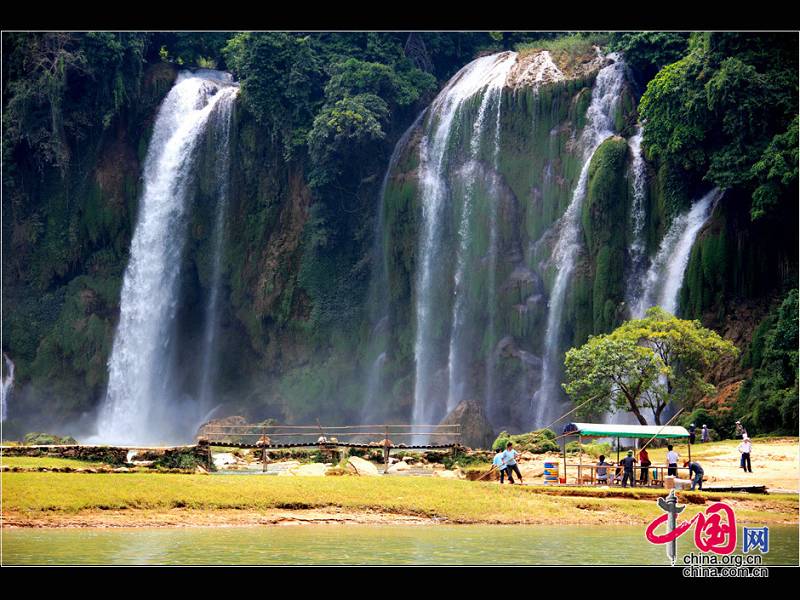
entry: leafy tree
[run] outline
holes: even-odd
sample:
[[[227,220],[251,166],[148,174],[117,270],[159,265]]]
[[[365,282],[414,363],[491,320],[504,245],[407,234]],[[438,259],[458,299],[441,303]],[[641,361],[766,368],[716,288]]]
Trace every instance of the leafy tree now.
[[[609,50],[623,52],[626,62],[637,74],[642,82],[648,82],[661,69],[667,65],[677,61],[683,57],[687,50],[689,34],[680,32],[618,32],[611,35]]]
[[[689,52],[685,57],[664,67],[648,84],[640,104],[640,118],[645,122],[644,143],[651,156],[681,167],[692,180],[704,180],[722,188],[739,187],[753,194],[752,217],[758,218],[779,207],[779,198],[795,202],[791,193],[792,167],[774,169],[778,157],[791,163],[790,148],[798,143],[791,122],[796,118],[798,93],[796,37],[779,34],[716,34],[693,34],[689,41]]]
[[[704,381],[704,372],[721,358],[735,355],[738,351],[731,342],[724,340],[716,333],[702,327],[698,321],[680,320],[657,306],[646,312],[645,318],[626,322],[610,334],[590,337],[585,345],[567,351],[565,359],[567,382],[563,387],[576,404],[587,403],[580,411],[584,414],[624,410],[633,413],[641,424],[647,425],[642,409],[652,410],[655,424],[660,424],[663,411],[670,402],[690,407],[697,396],[713,393],[715,387]]]
[[[791,433],[798,430],[798,289],[793,289],[786,296],[783,301],[762,323],[754,335],[750,350],[743,360],[744,366],[754,369],[753,375],[742,387],[735,406],[736,415],[748,426],[748,431]]]
[[[79,34],[60,33],[15,33],[3,36],[4,86],[3,137],[4,157],[9,158],[14,150],[29,151],[40,170],[48,166],[58,167],[64,173],[70,161],[73,145],[87,137],[89,129],[101,125],[108,128],[113,117],[137,98],[142,72],[142,60],[148,41],[148,34],[107,32]]]
[[[758,186],[754,192],[751,213],[752,219],[758,219],[769,213],[774,212],[780,201],[780,197],[797,197],[798,171],[798,162],[800,158],[798,151],[798,117],[795,116],[785,133],[776,135],[764,151],[761,157],[751,168],[751,173],[754,179],[758,182]]]
[[[323,80],[324,76],[322,65],[309,36],[299,36],[280,32],[258,33],[249,32],[239,34],[230,39],[223,52],[228,66],[240,83],[243,102],[261,123],[266,126],[275,138],[283,141],[286,156],[290,158],[296,148],[304,144],[305,136],[322,101]]]

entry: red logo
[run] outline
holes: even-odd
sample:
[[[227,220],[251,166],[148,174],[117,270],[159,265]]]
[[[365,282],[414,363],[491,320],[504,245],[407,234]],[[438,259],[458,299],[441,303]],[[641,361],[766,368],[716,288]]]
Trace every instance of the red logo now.
[[[658,534],[654,531],[661,525],[667,522],[670,515],[667,513],[663,514],[650,523],[646,530],[646,537],[653,544],[666,544],[674,541],[695,525],[694,540],[696,547],[703,552],[713,552],[717,554],[731,554],[735,548],[737,540],[737,533],[734,513],[731,507],[721,502],[715,502],[704,512],[699,513],[690,520],[677,524],[672,530],[662,534]]]

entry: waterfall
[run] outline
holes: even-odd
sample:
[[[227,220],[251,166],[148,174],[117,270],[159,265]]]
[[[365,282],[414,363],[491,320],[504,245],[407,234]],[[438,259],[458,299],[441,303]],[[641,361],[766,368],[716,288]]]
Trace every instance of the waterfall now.
[[[206,129],[211,116],[220,101],[236,94],[237,89],[230,85],[229,77],[215,72],[182,72],[159,109],[144,166],[144,182],[137,222],[131,243],[129,262],[124,275],[120,306],[120,316],[109,361],[109,378],[106,397],[98,418],[98,441],[110,443],[158,443],[179,441],[190,434],[199,406],[181,407],[173,395],[170,362],[181,258],[186,236],[186,202],[192,182],[195,149]]]
[[[488,279],[487,312],[489,317],[488,322],[489,335],[491,343],[485,366],[486,378],[484,397],[484,403],[487,415],[491,421],[494,414],[494,391],[496,360],[494,349],[496,337],[496,315],[497,301],[496,278],[498,262],[498,194],[499,183],[498,178],[500,147],[500,137],[502,98],[501,90],[497,90],[497,108],[495,118],[495,127],[492,156],[494,169],[493,177],[490,181],[493,200],[490,204],[489,269]]]
[[[479,58],[462,68],[435,99],[431,107],[426,130],[420,144],[420,182],[422,213],[422,223],[419,243],[416,288],[416,329],[414,349],[415,363],[414,402],[412,418],[414,424],[435,423],[443,416],[446,405],[433,391],[433,381],[437,364],[435,352],[436,338],[436,321],[434,317],[435,293],[446,276],[443,267],[447,261],[442,252],[442,228],[448,191],[446,180],[447,157],[451,139],[458,121],[455,116],[465,101],[483,91],[503,86],[517,55],[511,51]],[[452,370],[448,365],[448,382]]]
[[[384,175],[378,197],[378,206],[372,250],[372,279],[369,293],[370,297],[369,305],[372,311],[371,317],[372,327],[370,341],[378,347],[378,356],[371,364],[367,374],[361,415],[362,423],[367,423],[371,420],[383,416],[383,407],[380,403],[381,388],[383,369],[387,355],[386,333],[388,329],[389,321],[388,306],[389,308],[387,254],[384,247],[384,237],[385,195],[391,174],[396,166],[402,152],[407,145],[412,133],[416,130],[427,111],[425,108],[416,118],[395,145]]]
[[[459,240],[454,281],[454,289],[455,299],[452,312],[450,341],[448,356],[448,396],[446,409],[448,413],[456,407],[463,398],[466,374],[466,350],[462,333],[467,317],[468,294],[464,287],[471,241],[470,230],[473,214],[473,195],[476,182],[477,163],[482,139],[487,108],[492,103],[496,105],[496,119],[498,127],[502,97],[502,88],[505,81],[496,78],[487,87],[483,95],[474,124],[470,145],[470,158],[464,170],[465,191],[458,233]],[[490,235],[496,243],[496,219],[490,219]],[[492,201],[490,205],[491,214],[496,216],[496,202]],[[496,129],[494,155],[497,155],[497,142],[500,131]],[[494,274],[494,265],[489,265],[489,279]],[[490,282],[490,291],[493,286]]]
[[[219,313],[219,303],[222,269],[222,255],[224,247],[225,226],[230,184],[230,136],[232,113],[237,94],[235,87],[232,92],[225,95],[220,99],[211,117],[211,124],[217,149],[215,174],[217,198],[212,243],[213,252],[210,291],[206,307],[199,399],[201,407],[208,408],[214,399],[214,386],[217,376],[217,337]]]
[[[586,113],[586,124],[580,139],[580,146],[582,153],[582,168],[569,205],[557,224],[560,232],[550,259],[556,266],[556,276],[549,298],[545,339],[545,352],[540,389],[533,396],[531,410],[533,426],[544,426],[555,416],[554,412],[560,396],[558,381],[562,317],[568,283],[575,264],[575,258],[581,252],[580,233],[580,220],[582,204],[586,193],[589,165],[596,150],[605,139],[613,134],[614,114],[618,104],[624,80],[624,64],[619,55],[613,53],[608,56],[613,62],[599,70],[593,89],[591,101]]]
[[[14,380],[14,364],[8,356],[3,352],[4,369],[2,375],[0,375],[0,421],[5,421],[7,418],[7,403],[13,388]]]
[[[678,307],[678,300],[691,250],[697,235],[710,216],[714,207],[724,193],[717,188],[714,188],[691,206],[689,210],[674,219],[668,231],[662,240],[658,251],[644,279],[643,291],[639,300],[633,308],[633,318],[642,318],[649,307],[658,305],[671,314],[676,314]]]
[[[628,251],[629,263],[628,274],[626,281],[626,303],[633,310],[640,300],[643,291],[646,267],[646,247],[644,237],[644,230],[646,215],[646,169],[641,147],[642,135],[642,126],[637,126],[636,133],[627,141],[632,157],[631,171],[633,178],[633,191],[631,207],[631,241]]]

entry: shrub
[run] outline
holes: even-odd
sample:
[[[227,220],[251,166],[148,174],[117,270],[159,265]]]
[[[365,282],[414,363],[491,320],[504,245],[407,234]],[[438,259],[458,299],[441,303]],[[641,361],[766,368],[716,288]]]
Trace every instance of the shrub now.
[[[527,433],[512,435],[505,431],[501,432],[491,447],[496,451],[503,450],[510,441],[519,452],[527,451],[536,454],[548,452],[559,452],[559,447],[555,440],[556,436],[552,430],[548,429],[541,429]]]

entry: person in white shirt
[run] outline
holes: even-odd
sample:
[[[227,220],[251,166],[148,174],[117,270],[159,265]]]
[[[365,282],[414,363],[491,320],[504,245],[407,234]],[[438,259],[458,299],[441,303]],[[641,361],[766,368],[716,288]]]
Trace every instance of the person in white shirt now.
[[[677,476],[677,466],[679,458],[678,453],[674,451],[672,445],[668,445],[667,460],[668,471],[667,474],[670,475]]]
[[[746,472],[752,473],[751,462],[750,453],[751,455],[752,445],[751,440],[746,435],[740,445],[739,444],[738,450],[741,454],[740,467]]]
[[[502,458],[510,484],[514,484],[512,473],[516,473],[519,478],[519,483],[522,484],[522,476],[518,466],[516,460],[519,455],[517,451],[513,449],[513,444],[508,441],[505,452],[503,452]]]

